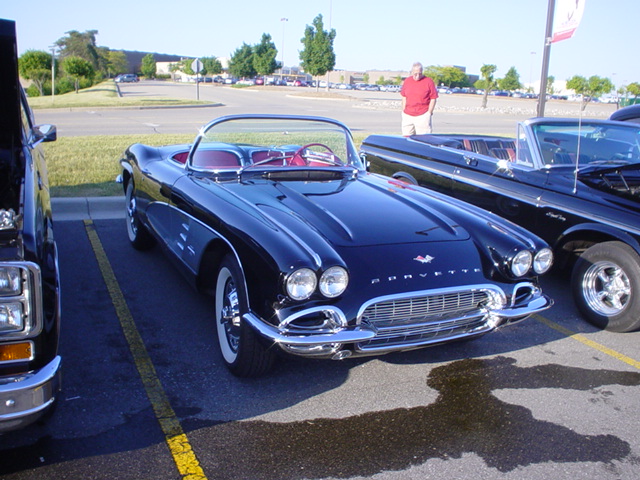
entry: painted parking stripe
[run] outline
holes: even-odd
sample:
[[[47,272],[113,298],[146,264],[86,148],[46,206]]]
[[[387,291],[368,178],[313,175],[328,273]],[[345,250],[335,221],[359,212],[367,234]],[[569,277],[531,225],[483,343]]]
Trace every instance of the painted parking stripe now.
[[[539,315],[535,315],[534,318],[551,328],[587,346],[632,366],[637,369],[640,369],[640,361],[634,360],[634,359],[593,341],[582,335],[572,331],[548,319]]]
[[[142,339],[138,331],[123,294],[96,231],[95,226],[91,220],[84,220],[85,228],[91,244],[101,272],[112,301],[144,387],[164,435],[168,446],[181,477],[187,480],[206,480],[206,477],[192,448],[172,408],[155,370]]]

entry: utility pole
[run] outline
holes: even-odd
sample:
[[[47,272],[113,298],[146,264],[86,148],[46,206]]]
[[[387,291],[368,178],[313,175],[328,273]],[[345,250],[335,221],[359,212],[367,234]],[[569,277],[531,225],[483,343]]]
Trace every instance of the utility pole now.
[[[553,26],[553,21],[555,5],[555,0],[549,0],[548,7],[547,20],[543,53],[542,68],[540,84],[540,90],[537,107],[537,117],[544,117],[544,113],[546,98],[548,75],[549,63]]]

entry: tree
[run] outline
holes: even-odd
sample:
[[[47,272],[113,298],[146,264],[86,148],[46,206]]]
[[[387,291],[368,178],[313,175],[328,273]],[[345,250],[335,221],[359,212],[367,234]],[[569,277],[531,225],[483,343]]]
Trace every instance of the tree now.
[[[218,75],[223,71],[221,62],[215,57],[205,57],[201,59],[203,66],[203,73],[211,75]]]
[[[592,98],[596,98],[603,94],[611,92],[613,90],[614,86],[608,78],[603,78],[595,75],[588,78],[587,80],[584,76],[575,75],[568,80],[567,79],[566,87],[575,91],[575,93],[582,96],[582,101],[581,110],[585,110],[587,104]]]
[[[444,76],[441,67],[433,66],[429,66],[423,69],[423,75],[432,79],[435,85],[439,85],[444,84]]]
[[[155,78],[157,67],[155,59],[153,54],[149,53],[142,58],[140,70],[141,74],[145,77],[150,78]]]
[[[256,75],[256,71],[253,65],[253,48],[249,45],[243,42],[243,45],[236,50],[229,61],[229,72],[234,76],[240,78],[254,77]]]
[[[107,76],[110,77],[113,75],[117,75],[128,71],[128,63],[126,55],[123,51],[116,51],[110,50],[108,53],[107,72]]]
[[[488,95],[491,90],[495,88],[496,84],[493,75],[497,69],[497,66],[492,64],[484,64],[481,68],[481,74],[483,83],[484,93],[481,108],[486,108],[487,104]]]
[[[301,61],[301,65],[305,71],[313,76],[321,76],[334,69],[336,60],[333,48],[333,42],[336,36],[336,31],[332,28],[330,32],[324,31],[323,18],[320,13],[313,21],[312,26],[306,25],[304,36],[300,42],[305,46],[299,55]],[[319,84],[317,82],[317,89]]]
[[[523,87],[521,83],[520,84],[519,75],[516,69],[512,66],[508,71],[503,79],[499,80],[499,85],[502,90],[511,91],[517,90]]]
[[[460,69],[455,67],[448,66],[440,68],[441,80],[443,84],[452,87],[466,87],[469,83],[467,75]]]
[[[277,50],[269,34],[263,33],[260,43],[254,46],[253,53],[253,66],[258,75],[271,75],[278,67],[278,63],[276,60]]]
[[[78,94],[80,78],[92,79],[95,74],[95,71],[91,63],[82,58],[75,56],[71,56],[63,59],[62,63],[62,67],[65,72],[75,80],[75,90]]]
[[[54,43],[61,49],[60,54],[61,58],[72,57],[79,57],[89,62],[97,71],[101,66],[100,57],[96,43],[97,30],[88,30],[83,33],[74,30],[65,32],[67,36],[59,39]]]
[[[626,90],[629,94],[634,96],[634,100],[638,98],[639,95],[640,97],[640,83],[636,82],[632,82],[634,83],[631,83],[626,86]]]
[[[463,71],[456,67],[450,66],[443,67],[439,66],[429,66],[424,69],[424,75],[432,79],[436,85],[445,85],[449,87],[464,87],[469,84],[468,77]]]
[[[546,93],[551,95],[555,93],[554,85],[555,81],[555,77],[551,75],[550,74],[547,78],[547,82]]]
[[[19,57],[18,62],[20,76],[26,79],[31,80],[38,90],[40,96],[43,96],[43,87],[46,81],[51,79],[52,55],[44,51],[29,50]]]

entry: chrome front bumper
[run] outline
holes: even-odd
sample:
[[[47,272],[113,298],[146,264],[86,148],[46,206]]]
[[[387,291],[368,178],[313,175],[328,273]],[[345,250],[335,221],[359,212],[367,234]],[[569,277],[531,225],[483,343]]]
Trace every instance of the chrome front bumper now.
[[[61,359],[58,355],[55,359],[38,371],[0,379],[0,433],[21,428],[36,421],[54,402],[57,394],[61,387]]]
[[[267,323],[253,313],[244,314],[243,318],[260,336],[279,346],[285,351],[293,354],[312,357],[341,359],[350,356],[376,355],[440,344],[484,335],[504,325],[517,323],[531,315],[545,310],[553,306],[553,301],[536,289],[536,294],[522,304],[505,306],[500,309],[487,312],[481,321],[477,321],[467,329],[463,329],[449,335],[425,335],[418,340],[400,335],[395,336],[387,334],[386,339],[380,342],[383,333],[373,325],[364,322],[356,325],[347,325],[342,312],[334,307],[327,307],[326,316],[340,317],[340,321],[334,322],[335,328],[330,330],[324,329],[320,331],[309,330],[304,332],[294,331],[285,327],[278,327]],[[433,332],[439,333],[437,320],[433,328],[430,322],[425,322]],[[350,349],[342,349],[347,345],[352,345]],[[443,326],[442,332],[451,327]]]

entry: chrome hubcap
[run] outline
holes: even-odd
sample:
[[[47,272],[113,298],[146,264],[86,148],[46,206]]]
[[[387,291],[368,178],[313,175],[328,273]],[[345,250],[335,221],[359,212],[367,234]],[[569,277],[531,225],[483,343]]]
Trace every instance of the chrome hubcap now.
[[[585,298],[590,308],[599,314],[609,316],[617,315],[624,310],[630,301],[631,293],[631,288],[629,279],[624,270],[617,265],[611,262],[597,262],[588,268],[585,274],[582,285]]]
[[[136,199],[132,196],[129,200],[127,207],[127,215],[129,228],[132,234],[136,235],[137,231],[137,227],[135,222],[136,206]]]
[[[228,281],[225,287],[224,304],[220,316],[220,322],[224,327],[226,338],[229,346],[232,351],[237,353],[240,339],[240,311],[237,291],[232,281]]]

